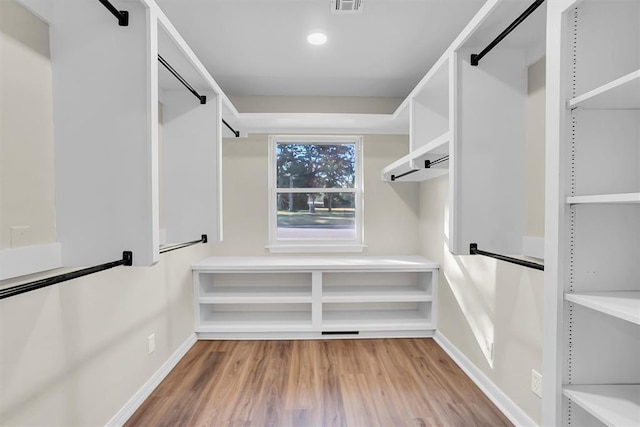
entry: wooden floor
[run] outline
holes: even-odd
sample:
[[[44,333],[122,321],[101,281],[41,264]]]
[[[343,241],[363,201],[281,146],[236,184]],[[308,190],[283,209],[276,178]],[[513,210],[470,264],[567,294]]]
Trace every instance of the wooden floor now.
[[[174,369],[131,418],[125,426],[210,426],[214,427],[285,426],[349,426],[353,427],[438,426],[511,426],[509,422],[432,339],[363,339],[359,340],[237,341],[198,341]]]

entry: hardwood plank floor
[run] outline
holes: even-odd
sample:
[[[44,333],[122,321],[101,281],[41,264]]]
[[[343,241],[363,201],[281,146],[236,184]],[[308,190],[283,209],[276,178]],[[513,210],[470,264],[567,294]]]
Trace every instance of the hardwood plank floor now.
[[[198,341],[131,418],[125,426],[176,426],[221,427],[288,426],[296,427],[337,426],[353,427],[440,426],[511,426],[510,422],[500,412],[432,339],[364,339],[358,340],[238,341]]]

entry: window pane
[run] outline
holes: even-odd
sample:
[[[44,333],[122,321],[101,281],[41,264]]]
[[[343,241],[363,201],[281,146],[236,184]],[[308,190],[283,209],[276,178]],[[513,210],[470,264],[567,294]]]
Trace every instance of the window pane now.
[[[353,188],[355,181],[355,144],[297,144],[277,144],[277,188]]]
[[[355,193],[278,193],[277,198],[277,239],[317,239],[352,240],[356,238],[355,221]]]

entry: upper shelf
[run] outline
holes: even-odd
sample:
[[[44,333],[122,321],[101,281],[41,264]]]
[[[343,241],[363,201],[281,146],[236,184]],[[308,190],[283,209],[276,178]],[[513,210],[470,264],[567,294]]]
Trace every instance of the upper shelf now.
[[[425,168],[425,161],[428,160],[432,162],[449,155],[450,132],[446,133],[433,140],[398,160],[385,167],[382,171],[382,177],[383,181],[413,182],[422,181],[438,177],[448,173],[448,161],[443,161],[429,168]],[[403,175],[399,179],[391,178]]]
[[[229,118],[228,122],[235,128],[244,133],[293,133],[297,132],[312,133],[350,133],[354,132],[368,134],[408,134],[408,117],[404,116],[395,117],[391,114],[355,114],[333,113],[241,113],[235,118]]]
[[[589,195],[583,196],[573,196],[567,197],[566,202],[569,204],[635,204],[640,203],[640,193],[624,193],[620,194]]]
[[[568,108],[603,109],[636,109],[640,108],[640,70],[637,70],[572,99],[568,103]]]
[[[609,315],[627,321],[640,325],[640,291],[621,291],[617,292],[592,292],[570,293],[565,294],[566,300],[592,309]]]

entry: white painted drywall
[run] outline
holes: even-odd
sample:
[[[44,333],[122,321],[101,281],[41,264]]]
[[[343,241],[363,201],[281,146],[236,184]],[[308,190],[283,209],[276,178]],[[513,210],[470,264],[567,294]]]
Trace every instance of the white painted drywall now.
[[[52,95],[51,66],[49,55],[48,25],[43,22],[12,0],[2,0],[0,4],[0,249],[56,242],[55,221]],[[12,226],[30,227],[19,233],[11,233]]]

